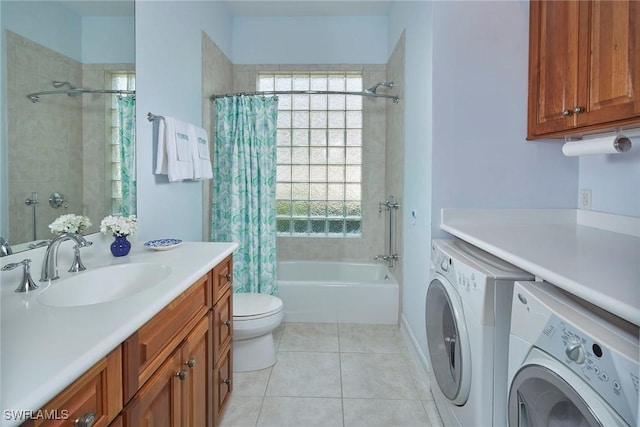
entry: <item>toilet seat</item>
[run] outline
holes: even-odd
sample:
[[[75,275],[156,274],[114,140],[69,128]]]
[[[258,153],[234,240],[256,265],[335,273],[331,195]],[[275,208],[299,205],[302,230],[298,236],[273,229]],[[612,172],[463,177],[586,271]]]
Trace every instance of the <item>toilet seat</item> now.
[[[255,293],[235,293],[233,297],[233,315],[234,321],[242,321],[253,320],[262,318],[272,316],[282,311],[283,303],[281,299],[271,295]]]

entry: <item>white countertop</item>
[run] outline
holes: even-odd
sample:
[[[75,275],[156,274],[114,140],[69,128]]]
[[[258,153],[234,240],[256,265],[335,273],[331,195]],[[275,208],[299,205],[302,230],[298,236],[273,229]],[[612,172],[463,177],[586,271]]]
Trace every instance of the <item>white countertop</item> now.
[[[0,347],[0,406],[3,412],[0,416],[0,426],[18,425],[20,420],[9,420],[6,411],[37,410],[122,342],[198,279],[237,248],[237,243],[220,243],[186,242],[172,250],[156,251],[145,249],[141,242],[134,242],[129,256],[114,258],[107,249],[112,239],[97,234],[88,237],[95,242],[93,246],[81,250],[82,259],[88,271],[97,267],[125,263],[151,262],[168,266],[171,270],[168,276],[153,287],[119,300],[87,306],[58,308],[42,305],[37,301],[38,294],[47,286],[55,286],[57,282],[39,283],[41,263],[45,249],[41,248],[0,259],[2,265],[28,258],[32,259],[32,276],[40,288],[27,294],[14,292],[22,272],[22,268],[0,273],[1,324]],[[84,274],[65,272],[71,264],[72,255],[71,242],[64,242],[60,249],[58,264],[61,280],[68,276]]]
[[[564,209],[443,209],[441,229],[531,273],[538,278],[549,282],[632,323],[640,326],[640,218],[635,218],[588,211]]]

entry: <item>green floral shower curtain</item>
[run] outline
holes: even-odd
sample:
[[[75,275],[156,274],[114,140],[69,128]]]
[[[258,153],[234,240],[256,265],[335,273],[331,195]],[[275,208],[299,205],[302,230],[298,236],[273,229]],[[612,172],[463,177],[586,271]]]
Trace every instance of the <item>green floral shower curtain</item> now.
[[[135,98],[131,96],[127,97],[119,97],[118,102],[120,148],[121,176],[120,176],[122,188],[122,208],[120,214],[124,216],[136,215],[136,191],[135,148]]]
[[[240,246],[234,254],[234,292],[277,293],[276,278],[277,261],[276,250],[276,228],[275,209],[276,163],[277,99],[257,96],[235,96],[216,99],[216,123],[213,174],[212,241],[236,241]]]

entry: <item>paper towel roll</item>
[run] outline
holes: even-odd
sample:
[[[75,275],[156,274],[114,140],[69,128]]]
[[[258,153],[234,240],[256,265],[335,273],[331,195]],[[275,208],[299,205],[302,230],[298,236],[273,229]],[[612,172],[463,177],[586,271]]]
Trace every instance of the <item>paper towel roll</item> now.
[[[576,156],[592,154],[605,154],[618,153],[628,151],[631,149],[631,142],[629,138],[621,134],[586,140],[574,141],[567,142],[562,146],[562,151],[565,156]]]

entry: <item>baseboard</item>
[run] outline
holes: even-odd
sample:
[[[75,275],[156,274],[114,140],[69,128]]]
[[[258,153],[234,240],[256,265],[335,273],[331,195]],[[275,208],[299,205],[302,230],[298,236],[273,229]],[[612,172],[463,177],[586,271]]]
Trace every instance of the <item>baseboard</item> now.
[[[401,334],[406,343],[412,358],[416,366],[420,369],[420,373],[425,375],[425,378],[429,378],[430,366],[428,361],[421,349],[416,338],[408,324],[403,312],[400,316],[400,328]]]

